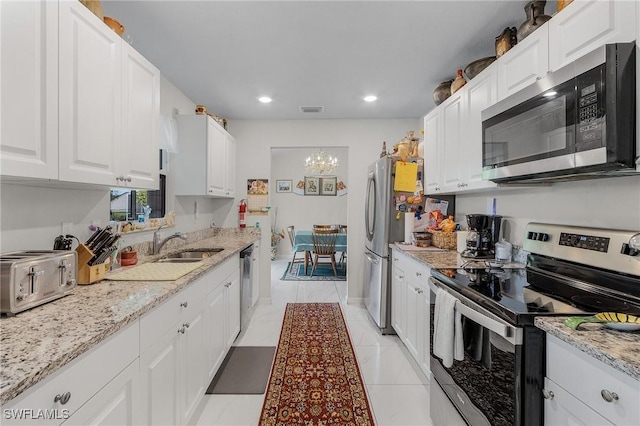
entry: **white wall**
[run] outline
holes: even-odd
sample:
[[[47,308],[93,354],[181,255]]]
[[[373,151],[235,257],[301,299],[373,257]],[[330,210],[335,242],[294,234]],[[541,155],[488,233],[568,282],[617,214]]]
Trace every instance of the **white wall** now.
[[[270,204],[273,210],[278,209],[276,231],[280,231],[288,226],[292,225],[297,229],[311,229],[313,224],[347,224],[347,217],[348,195],[338,196],[306,196],[293,193],[277,193],[276,188],[276,180],[291,180],[294,188],[299,181],[304,181],[304,177],[311,174],[305,170],[304,162],[307,157],[317,150],[317,146],[313,148],[271,148]],[[328,147],[323,147],[327,154],[337,157],[339,166],[334,175],[348,187],[348,148]],[[291,246],[288,236],[280,241],[277,255],[289,257],[291,253]]]
[[[488,193],[461,195],[456,196],[456,220],[466,224],[464,215],[474,213],[486,213],[486,202],[488,197],[495,197],[497,206],[496,213],[503,216],[506,223],[503,228],[505,237],[513,244],[521,246],[524,240],[526,223],[534,221],[538,222],[640,231],[640,177],[613,178],[557,183],[550,186],[507,188],[500,188]]]
[[[343,120],[317,120],[236,120],[231,123],[229,130],[237,140],[237,188],[245,188],[247,179],[272,176],[270,160],[271,148],[298,147],[348,147],[348,173],[345,181],[348,186],[348,209],[347,213],[349,262],[348,275],[348,298],[350,303],[361,303],[363,296],[364,245],[365,235],[363,220],[366,177],[367,166],[378,158],[384,140],[389,148],[404,137],[408,130],[418,131],[421,127],[419,119]],[[227,218],[224,226],[232,226],[237,220],[237,214],[234,210]],[[269,297],[270,289],[261,286],[261,296]],[[236,195],[238,199],[246,197],[246,189]],[[261,226],[265,219],[260,219]],[[239,185],[245,181],[244,187]]]

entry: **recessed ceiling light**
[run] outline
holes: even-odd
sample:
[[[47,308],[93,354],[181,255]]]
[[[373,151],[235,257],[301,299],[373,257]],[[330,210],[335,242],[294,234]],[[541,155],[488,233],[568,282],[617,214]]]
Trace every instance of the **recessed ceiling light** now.
[[[268,103],[272,102],[272,98],[271,98],[267,96],[262,96],[257,99],[262,103]]]
[[[373,102],[377,100],[377,96],[373,95],[369,95],[363,98],[367,102]]]

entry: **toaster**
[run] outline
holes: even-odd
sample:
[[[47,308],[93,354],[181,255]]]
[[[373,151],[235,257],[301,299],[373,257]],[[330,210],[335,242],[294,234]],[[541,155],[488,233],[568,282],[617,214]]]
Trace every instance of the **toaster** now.
[[[26,250],[0,254],[0,313],[10,316],[23,311],[57,299],[70,293],[77,286],[77,255],[76,251],[58,250]]]

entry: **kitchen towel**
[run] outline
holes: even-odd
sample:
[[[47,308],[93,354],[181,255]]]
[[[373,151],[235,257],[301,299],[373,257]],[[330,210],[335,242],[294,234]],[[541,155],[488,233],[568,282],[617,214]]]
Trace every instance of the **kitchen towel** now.
[[[440,287],[436,294],[434,317],[434,322],[433,351],[434,355],[442,359],[443,364],[446,368],[453,366],[453,360],[463,360],[464,356],[464,344],[463,340],[461,315],[455,308],[458,299]]]

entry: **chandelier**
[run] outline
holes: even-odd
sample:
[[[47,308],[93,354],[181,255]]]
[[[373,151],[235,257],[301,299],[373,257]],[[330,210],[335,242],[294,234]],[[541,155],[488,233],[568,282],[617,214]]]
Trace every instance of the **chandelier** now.
[[[310,156],[306,158],[305,163],[305,169],[313,174],[319,174],[319,175],[332,173],[337,169],[338,165],[338,159],[326,153],[324,150],[320,149],[320,150],[314,153]]]

